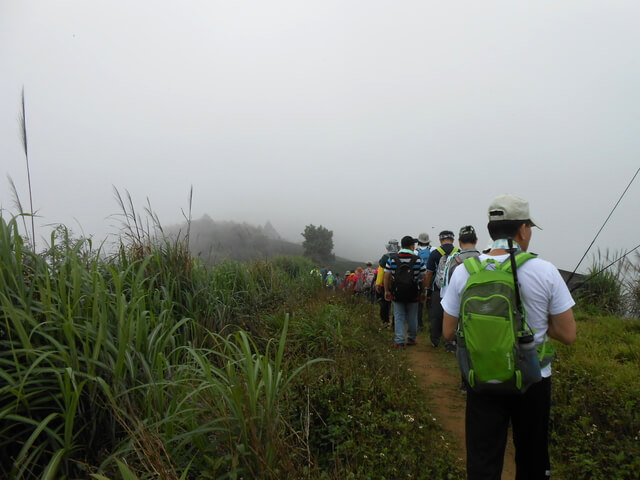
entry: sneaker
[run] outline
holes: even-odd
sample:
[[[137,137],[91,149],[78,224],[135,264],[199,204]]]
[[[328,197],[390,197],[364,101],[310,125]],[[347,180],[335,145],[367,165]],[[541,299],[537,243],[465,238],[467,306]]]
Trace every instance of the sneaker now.
[[[449,343],[445,344],[445,352],[450,353],[455,353],[456,351],[456,345],[452,343]]]
[[[465,383],[463,382],[462,382],[459,388],[459,391],[464,394],[468,393],[467,392],[467,387]]]
[[[416,340],[412,339],[408,339],[407,346],[416,346],[417,344]]]
[[[403,343],[395,343],[394,346],[395,349],[403,349],[405,348],[405,344]]]
[[[439,344],[435,342],[432,341],[431,344],[433,348],[437,348]]]

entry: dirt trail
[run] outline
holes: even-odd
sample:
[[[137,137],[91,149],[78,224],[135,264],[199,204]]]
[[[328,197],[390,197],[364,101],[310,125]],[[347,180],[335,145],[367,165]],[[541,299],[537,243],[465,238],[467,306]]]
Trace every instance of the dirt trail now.
[[[442,426],[457,442],[459,457],[463,459],[463,464],[466,464],[466,456],[464,443],[465,433],[464,421],[465,403],[465,395],[459,391],[460,379],[458,372],[452,367],[455,363],[455,355],[445,353],[442,346],[434,350],[422,334],[419,344],[406,350],[412,364],[412,370],[416,373],[417,381],[423,388],[432,401],[435,416]],[[513,480],[515,475],[514,448],[510,438],[507,447],[501,480]]]

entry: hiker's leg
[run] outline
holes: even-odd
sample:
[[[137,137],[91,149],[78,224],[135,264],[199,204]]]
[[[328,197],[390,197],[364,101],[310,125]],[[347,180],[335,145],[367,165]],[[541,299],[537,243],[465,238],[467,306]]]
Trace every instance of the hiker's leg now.
[[[405,323],[407,316],[407,305],[411,305],[400,302],[393,301],[394,319],[394,344],[405,344]]]
[[[388,324],[389,322],[390,307],[391,303],[390,301],[385,300],[384,296],[384,292],[383,290],[382,295],[380,302],[380,318],[382,323],[384,324]]]
[[[512,419],[514,441],[516,456],[516,480],[546,480],[550,478],[550,464],[548,448],[549,422],[551,395],[551,377],[543,379],[530,387],[522,397],[518,408],[514,411]]]
[[[413,302],[405,304],[407,315],[407,336],[410,341],[415,341],[417,337],[418,319],[418,308],[419,302]]]
[[[510,396],[480,394],[469,389],[467,395],[467,400],[465,420],[466,429],[467,467],[467,480],[500,480],[502,471],[509,423],[509,404]]]
[[[440,290],[438,289],[433,291],[431,303],[431,309],[429,313],[430,333],[430,337],[431,343],[435,346],[439,345],[442,334],[442,330],[443,310],[440,301]]]
[[[418,311],[417,316],[418,324],[418,328],[421,332],[423,330],[424,326],[423,316],[424,304],[421,300],[418,304]]]

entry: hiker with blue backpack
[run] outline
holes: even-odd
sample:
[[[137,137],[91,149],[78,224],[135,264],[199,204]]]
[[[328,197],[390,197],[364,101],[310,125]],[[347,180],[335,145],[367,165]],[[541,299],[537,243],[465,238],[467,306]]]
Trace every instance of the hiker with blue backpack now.
[[[414,248],[417,240],[410,236],[406,236],[401,239],[401,248],[397,254],[389,254],[384,271],[384,280],[385,300],[393,302],[394,320],[394,348],[403,349],[405,345],[412,346],[417,345],[417,324],[418,302],[425,300],[424,284],[426,268],[421,258],[414,254]]]
[[[557,268],[547,261],[527,252],[532,236],[532,227],[540,227],[531,219],[528,201],[511,194],[505,194],[494,199],[488,209],[489,220],[488,229],[493,242],[490,253],[466,259],[453,273],[442,302],[444,311],[443,332],[446,339],[456,337],[458,345],[456,355],[461,372],[468,387],[465,418],[467,458],[467,479],[472,480],[500,480],[508,431],[511,422],[515,447],[516,475],[517,480],[539,480],[551,478],[548,445],[551,393],[551,364],[554,354],[549,337],[568,345],[576,340],[576,326],[572,309],[575,303]]]

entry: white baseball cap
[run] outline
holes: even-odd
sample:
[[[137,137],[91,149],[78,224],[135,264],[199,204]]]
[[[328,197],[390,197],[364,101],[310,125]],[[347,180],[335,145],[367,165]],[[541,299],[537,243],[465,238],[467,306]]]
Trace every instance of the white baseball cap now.
[[[529,207],[529,203],[525,200],[513,194],[503,194],[493,199],[488,209],[489,221],[516,220],[522,220],[530,222],[531,225],[541,229],[543,228],[531,218]]]

